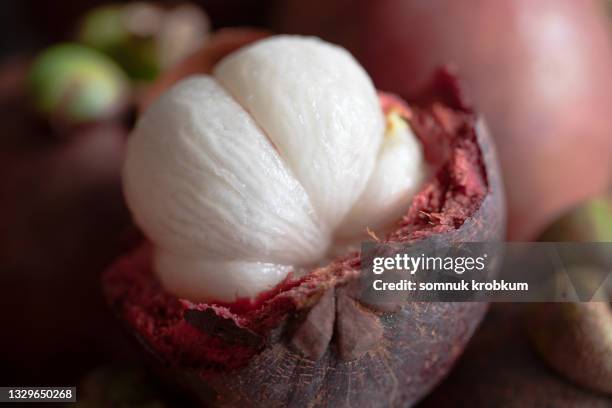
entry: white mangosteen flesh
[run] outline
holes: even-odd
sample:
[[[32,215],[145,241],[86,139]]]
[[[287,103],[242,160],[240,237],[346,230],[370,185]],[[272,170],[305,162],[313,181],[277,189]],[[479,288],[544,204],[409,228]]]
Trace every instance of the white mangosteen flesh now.
[[[385,118],[375,89],[368,75],[346,50],[317,39],[293,36],[276,36],[253,43],[228,56],[217,65],[213,76],[201,75],[182,80],[163,95],[143,114],[129,140],[124,172],[124,188],[128,205],[136,222],[154,246],[154,269],[165,289],[177,296],[191,300],[232,302],[242,298],[254,298],[278,285],[291,273],[320,264],[340,241],[353,242],[363,238],[367,229],[382,231],[399,218],[422,183],[426,168],[420,144],[405,121],[392,112]]]

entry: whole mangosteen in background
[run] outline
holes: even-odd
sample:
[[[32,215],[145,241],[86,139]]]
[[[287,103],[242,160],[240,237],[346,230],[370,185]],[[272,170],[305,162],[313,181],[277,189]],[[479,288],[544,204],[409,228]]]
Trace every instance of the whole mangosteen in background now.
[[[567,380],[549,368],[532,349],[527,334],[523,329],[523,322],[528,306],[519,304],[495,304],[491,308],[487,316],[479,328],[454,369],[446,380],[427,397],[419,407],[428,408],[475,407],[579,407],[606,408],[610,406],[610,399],[607,395],[590,391]]]

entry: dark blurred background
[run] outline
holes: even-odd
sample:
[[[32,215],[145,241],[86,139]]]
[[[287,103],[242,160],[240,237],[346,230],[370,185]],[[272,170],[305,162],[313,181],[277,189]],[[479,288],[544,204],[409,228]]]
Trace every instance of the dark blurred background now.
[[[109,1],[93,0],[70,1],[18,0],[7,0],[2,2],[2,6],[0,10],[0,30],[3,34],[0,38],[0,56],[6,56],[11,54],[36,50],[41,46],[68,39],[75,29],[75,24],[80,16],[95,6],[118,3],[127,3],[127,1]],[[267,11],[271,1],[267,0],[202,0],[192,2],[204,7],[215,28],[226,26],[246,25],[261,26],[265,24]],[[171,0],[158,2],[168,4],[179,3]]]

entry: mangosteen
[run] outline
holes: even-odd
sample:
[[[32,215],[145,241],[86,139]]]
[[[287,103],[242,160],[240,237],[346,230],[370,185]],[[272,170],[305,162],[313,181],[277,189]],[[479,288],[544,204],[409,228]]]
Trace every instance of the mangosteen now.
[[[576,284],[589,288],[594,295],[593,301],[543,304],[534,305],[529,311],[527,316],[528,328],[533,346],[548,364],[567,378],[585,387],[612,395],[612,309],[609,302],[612,294],[609,276],[610,272],[602,269],[611,264],[610,246],[594,244],[585,248],[589,255],[569,260],[573,263],[565,266]],[[564,242],[568,241],[593,243],[612,242],[612,195],[588,200],[562,216],[547,229],[541,237],[543,241]]]
[[[597,197],[586,201],[575,207],[561,216],[544,231],[540,237],[540,241],[561,242],[612,242],[612,193],[605,196]]]
[[[567,408],[574,407],[607,408],[611,406],[609,396],[580,387],[554,372],[533,351],[522,323],[526,311],[531,305],[516,303],[497,303],[492,305],[487,315],[453,370],[440,386],[419,405],[420,408],[493,407],[507,408],[544,407]],[[569,355],[572,350],[566,350]]]
[[[169,5],[153,2],[134,2],[126,4],[105,5],[93,9],[83,17],[77,37],[81,42],[105,53],[121,65],[132,79],[139,81],[152,81],[160,72],[177,63],[203,44],[209,36],[210,23],[207,15],[201,8],[189,3],[181,3]]]
[[[129,86],[125,74],[112,60],[97,51],[80,45],[67,43],[53,46],[42,52],[31,66],[28,84],[33,104],[41,114],[60,129],[66,129],[85,124],[107,121],[124,113],[129,97]]]
[[[612,394],[612,310],[608,302],[592,302],[578,303],[570,302],[568,303],[553,303],[537,305],[528,311],[528,327],[533,346],[548,364],[564,376],[582,386],[597,391]]]
[[[376,91],[368,75],[344,49],[314,38],[277,35],[231,50],[222,42],[212,42],[229,54],[212,67],[220,48],[207,48],[192,61],[206,71],[181,80],[147,106],[129,140],[123,175],[125,196],[134,219],[147,238],[140,247],[119,260],[105,273],[103,285],[110,305],[165,377],[175,382],[204,403],[221,406],[337,406],[348,402],[355,406],[407,406],[416,403],[446,375],[485,313],[485,303],[422,303],[406,300],[385,308],[362,301],[357,294],[361,263],[359,243],[375,238],[381,243],[409,243],[436,240],[443,243],[500,241],[504,233],[504,203],[496,158],[485,125],[464,100],[455,76],[442,69],[420,97],[408,102]],[[198,70],[180,65],[177,72],[192,73]],[[245,32],[236,32],[238,45]]]

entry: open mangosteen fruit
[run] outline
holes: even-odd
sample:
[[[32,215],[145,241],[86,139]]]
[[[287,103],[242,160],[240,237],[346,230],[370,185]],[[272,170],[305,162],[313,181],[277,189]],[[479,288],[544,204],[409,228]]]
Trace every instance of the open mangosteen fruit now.
[[[159,82],[164,85],[154,90],[129,141],[124,173],[124,191],[135,221],[146,238],[141,245],[112,265],[102,280],[107,299],[123,323],[144,348],[159,372],[204,403],[216,406],[404,406],[415,404],[446,375],[484,314],[486,303],[436,303],[398,302],[387,308],[362,302],[355,289],[361,273],[359,242],[370,240],[407,243],[435,239],[447,243],[500,241],[504,233],[505,209],[497,160],[485,126],[465,101],[455,76],[442,69],[419,98],[406,102],[397,96],[377,93],[366,73],[345,50],[314,38],[287,36],[268,37],[246,31],[226,31]]]

